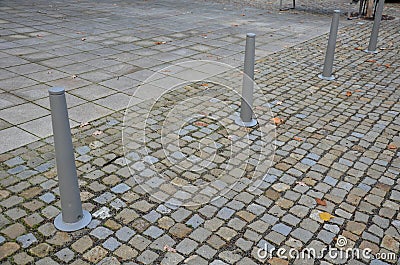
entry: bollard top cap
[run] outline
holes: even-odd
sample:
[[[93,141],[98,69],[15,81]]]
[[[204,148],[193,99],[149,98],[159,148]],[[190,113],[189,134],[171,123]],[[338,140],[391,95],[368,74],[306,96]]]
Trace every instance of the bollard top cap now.
[[[247,33],[247,37],[254,38],[256,37],[256,34],[254,33]]]
[[[61,95],[65,93],[65,92],[64,88],[60,87],[53,87],[48,90],[50,95]]]

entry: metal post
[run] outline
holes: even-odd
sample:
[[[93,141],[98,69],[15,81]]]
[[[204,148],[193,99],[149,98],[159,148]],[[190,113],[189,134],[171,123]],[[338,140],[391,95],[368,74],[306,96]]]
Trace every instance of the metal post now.
[[[365,52],[370,53],[377,53],[377,49],[376,51],[378,37],[380,24],[381,22],[384,5],[384,0],[379,0],[377,9],[375,13],[374,23],[373,26],[370,38],[370,40],[368,48]]]
[[[334,80],[335,78],[332,74],[333,65],[335,49],[339,22],[340,10],[334,10],[330,31],[327,49],[325,57],[324,65],[322,74],[318,75],[321,79],[330,80]]]
[[[56,157],[57,171],[59,185],[59,189],[61,201],[61,213],[54,219],[54,224],[57,229],[64,231],[75,231],[84,227],[90,223],[92,217],[89,212],[82,210],[82,205],[81,201],[74,155],[66,101],[64,89],[55,87],[49,90],[50,104]]]
[[[257,121],[253,117],[253,113],[252,109],[253,101],[254,76],[255,52],[255,40],[256,34],[252,33],[248,33],[246,39],[245,57],[244,64],[244,69],[243,82],[241,103],[240,120],[238,118],[235,123],[241,126],[251,127],[256,125]]]

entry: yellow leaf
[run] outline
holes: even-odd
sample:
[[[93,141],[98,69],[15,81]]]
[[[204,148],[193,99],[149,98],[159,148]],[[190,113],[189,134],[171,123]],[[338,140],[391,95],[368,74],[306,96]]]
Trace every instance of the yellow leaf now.
[[[328,221],[333,218],[335,217],[329,213],[325,212],[323,212],[319,214],[319,217],[324,221]]]

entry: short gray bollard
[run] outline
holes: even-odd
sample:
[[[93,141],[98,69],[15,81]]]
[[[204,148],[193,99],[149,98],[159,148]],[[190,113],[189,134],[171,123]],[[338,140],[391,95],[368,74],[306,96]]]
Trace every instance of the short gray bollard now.
[[[255,40],[256,34],[252,33],[248,33],[246,39],[245,57],[244,64],[244,71],[242,93],[241,103],[240,118],[235,119],[235,123],[241,126],[249,127],[253,127],[257,124],[257,120],[253,118],[254,114],[252,109],[253,101],[254,77],[255,52]]]
[[[336,78],[332,75],[334,56],[338,29],[340,13],[340,10],[334,10],[330,31],[327,49],[325,57],[324,65],[322,74],[318,75],[319,78],[326,80],[333,80]]]
[[[59,185],[59,189],[61,201],[61,213],[54,219],[54,224],[56,228],[62,231],[76,231],[88,225],[92,218],[89,212],[82,210],[82,205],[81,201],[74,155],[69,121],[65,95],[65,92],[63,88],[54,87],[49,90],[50,104],[56,157],[57,171]]]
[[[377,9],[375,15],[374,22],[370,38],[369,46],[365,52],[370,53],[377,53],[377,49],[376,51],[380,24],[381,22],[384,5],[384,0],[379,0]]]

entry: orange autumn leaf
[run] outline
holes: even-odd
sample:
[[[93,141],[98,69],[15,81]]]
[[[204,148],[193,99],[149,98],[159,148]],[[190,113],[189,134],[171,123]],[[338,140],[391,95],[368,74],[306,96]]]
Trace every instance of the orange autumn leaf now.
[[[208,87],[210,85],[206,83],[202,83],[204,84],[201,84],[201,86]]]
[[[389,149],[393,150],[397,149],[397,146],[393,144],[389,144],[388,147]]]
[[[202,127],[209,126],[207,125],[209,124],[200,121],[193,123],[197,126],[201,126]]]
[[[390,68],[392,66],[389,64],[385,64],[383,65],[387,68]]]
[[[377,61],[374,59],[369,59],[365,62],[369,62],[374,63]]]
[[[303,141],[303,139],[299,137],[295,136],[293,139],[297,141]]]
[[[329,220],[335,217],[329,213],[325,212],[321,213],[320,212],[319,217],[322,219],[320,220],[327,221],[331,221]]]
[[[317,204],[323,206],[327,206],[327,202],[324,200],[317,198],[315,199]]]
[[[348,91],[346,93],[347,98],[348,96],[349,98],[352,94],[352,92]]]
[[[275,117],[270,120],[276,125],[282,124],[283,122],[283,120],[282,119],[278,117]]]
[[[357,47],[354,49],[359,50],[363,50],[363,47]]]

